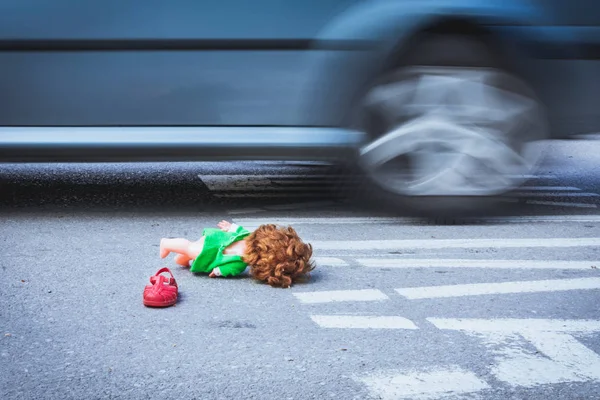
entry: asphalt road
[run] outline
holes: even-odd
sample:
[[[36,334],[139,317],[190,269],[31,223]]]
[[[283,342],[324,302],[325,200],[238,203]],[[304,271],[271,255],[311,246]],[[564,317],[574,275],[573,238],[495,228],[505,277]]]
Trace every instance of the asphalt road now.
[[[524,188],[508,197],[506,213],[450,225],[437,225],[406,213],[386,214],[347,202],[338,187],[356,183],[326,165],[287,163],[240,163],[3,165],[0,169],[0,262],[3,285],[0,293],[0,393],[1,399],[329,399],[426,399],[451,398],[508,399],[600,399],[600,314],[598,303],[600,284],[600,140],[556,142],[548,149],[538,175]],[[229,219],[251,229],[265,222],[291,224],[314,246],[317,266],[310,282],[284,290],[255,283],[248,278],[212,279],[188,271],[158,257],[158,239],[171,236],[197,237],[203,227],[215,225],[220,219]],[[142,305],[142,292],[150,275],[163,266],[171,267],[181,290],[176,307],[150,310]]]

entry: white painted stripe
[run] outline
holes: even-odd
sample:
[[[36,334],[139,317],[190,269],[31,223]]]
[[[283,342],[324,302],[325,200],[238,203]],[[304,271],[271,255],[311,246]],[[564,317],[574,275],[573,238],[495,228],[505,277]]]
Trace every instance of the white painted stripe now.
[[[451,366],[444,368],[438,368],[426,371],[413,371],[398,373],[382,373],[356,379],[366,385],[373,398],[386,400],[405,399],[437,399],[449,396],[453,398],[462,394],[472,393],[490,388],[488,384],[479,378],[472,372],[463,370],[456,366]]]
[[[399,316],[365,316],[343,315],[312,315],[311,319],[320,326],[324,328],[366,329],[404,329],[415,330],[419,328],[410,320]]]
[[[326,224],[338,225],[355,224],[386,224],[409,223],[414,223],[422,221],[416,218],[393,218],[371,217],[328,217],[321,218],[317,217],[313,218],[300,218],[275,218],[271,219],[261,218],[255,218],[237,219],[236,223],[246,227],[247,226],[256,227],[262,224],[268,223],[272,223],[285,226],[288,225],[303,225]]]
[[[575,339],[571,334],[580,333],[588,334],[600,331],[600,321],[588,320],[510,319],[485,320],[481,319],[442,319],[431,318],[427,320],[440,329],[458,330],[485,340],[484,342],[492,351],[496,360],[489,371],[499,380],[505,382],[514,387],[530,387],[567,382],[600,381],[600,356]],[[537,351],[531,351],[532,344]]]
[[[577,278],[573,279],[546,280],[534,281],[525,281],[494,283],[467,284],[455,285],[403,288],[395,289],[399,294],[409,299],[426,299],[481,295],[523,293],[552,292],[559,291],[600,289],[600,278]]]
[[[536,175],[526,174],[524,175],[509,175],[509,177],[514,177],[526,179],[530,180],[537,179],[553,179],[557,176],[550,174]]]
[[[293,192],[294,197],[298,192],[306,191],[323,195],[323,193],[331,191],[330,187],[323,187],[311,185],[310,183],[304,183],[303,185],[277,186],[253,187],[254,188],[238,187],[225,188],[221,190],[216,190],[212,192],[223,192],[221,193],[214,193],[215,195],[220,194],[234,195],[251,194],[261,194],[265,195],[270,194],[275,194],[288,193],[289,196],[293,195],[288,192]]]
[[[538,205],[557,206],[561,207],[580,208],[597,208],[597,204],[581,203],[559,202],[542,201],[532,200],[527,200],[526,202],[527,204]]]
[[[519,188],[519,192],[536,191],[576,191],[581,191],[581,189],[576,187],[560,186],[524,186]]]
[[[290,198],[290,193],[283,192],[275,193],[277,192],[265,193],[242,192],[240,193],[214,193],[213,196],[219,198]],[[320,192],[313,191],[311,192],[303,191],[298,193],[294,193],[293,196],[296,198],[307,198],[322,197],[324,193]]]
[[[435,318],[427,318],[427,320],[438,328],[444,330],[454,330],[466,332],[497,332],[510,334],[527,331],[552,332],[587,333],[600,332],[600,320],[590,320],[536,319],[515,319],[509,318],[487,319],[479,319],[461,318],[457,319]]]
[[[600,215],[562,215],[558,216],[550,215],[545,216],[529,216],[507,217],[470,218],[465,221],[498,223],[570,223],[593,222],[600,222]],[[579,204],[580,203],[558,203],[568,205]],[[530,200],[527,202],[537,202],[534,200]]]
[[[317,266],[323,266],[342,267],[350,265],[345,261],[339,258],[333,257],[313,257],[314,261]]]
[[[460,248],[547,248],[577,247],[600,246],[600,238],[520,238],[474,239],[426,239],[404,240],[388,240],[318,241],[306,240],[312,244],[313,248],[320,250],[334,250],[345,251],[352,250],[356,251],[371,250],[402,249],[437,249]]]
[[[267,210],[260,208],[245,208],[243,209],[239,209],[229,210],[226,212],[230,215],[247,214],[255,213],[264,212]]]
[[[421,221],[417,218],[377,217],[314,217],[307,218],[299,217],[297,218],[274,218],[269,222],[284,225],[315,224],[380,224],[385,223],[389,224]],[[237,223],[249,225],[259,225],[264,223],[268,223],[267,219],[259,218],[247,218],[245,219],[239,219]]]
[[[590,269],[594,266],[600,268],[600,260],[596,261],[536,260],[492,260],[486,259],[482,260],[470,259],[407,259],[395,258],[391,259],[373,258],[363,258],[356,261],[365,267],[374,268],[396,268],[400,269],[415,268],[487,268],[510,269],[546,269],[569,270]]]
[[[336,225],[357,224],[361,225],[366,224],[421,224],[429,222],[422,219],[406,217],[323,217],[305,218],[300,217],[296,218],[274,218],[270,219],[262,218],[239,218],[235,222],[243,226],[258,226],[265,223],[273,223],[281,225],[302,225],[329,224]],[[533,223],[537,222],[548,223],[581,222],[600,222],[600,215],[566,215],[564,216],[534,216],[500,217],[466,218],[463,221],[482,222],[513,223]]]
[[[532,192],[528,193],[526,192],[521,191],[512,193],[506,195],[512,197],[522,197],[545,198],[568,197],[600,197],[600,195],[596,193],[580,192],[567,193],[563,192],[557,193],[548,193]]]
[[[246,191],[251,190],[255,191],[264,190],[276,190],[280,188],[272,186],[274,182],[285,183],[293,187],[296,187],[300,184],[307,187],[311,187],[315,183],[335,183],[340,181],[341,177],[323,174],[297,175],[249,175],[245,174],[233,175],[201,175],[197,175],[207,187],[212,191],[227,191],[242,190]]]
[[[577,379],[561,376],[562,381],[568,380],[586,381],[591,380],[600,381],[600,356],[596,353],[585,346],[571,335],[559,332],[521,332],[520,334],[529,341],[542,353],[556,364],[562,366],[566,370],[569,375],[576,375]],[[540,385],[539,381],[534,383],[529,383],[529,386]],[[513,374],[519,371],[514,369],[509,372]],[[554,378],[550,383],[554,383],[558,380]],[[505,367],[505,372],[509,369]]]
[[[277,211],[278,210],[289,210],[304,209],[318,207],[330,206],[338,203],[334,201],[313,201],[311,202],[303,202],[283,204],[275,205],[265,206],[265,209]]]
[[[308,161],[300,160],[278,161],[275,160],[271,161],[265,160],[267,161],[257,161],[256,163],[263,165],[288,165],[317,166],[328,166],[333,164],[331,162],[321,161]]]
[[[294,293],[294,296],[301,302],[307,304],[325,303],[334,302],[346,302],[369,301],[378,301],[389,300],[388,296],[379,290],[375,289],[364,289],[362,290],[346,290],[328,291],[304,292]]]
[[[270,205],[265,206],[262,208],[246,208],[229,210],[227,211],[229,215],[249,214],[269,211],[290,210],[305,210],[311,208],[326,207],[335,205],[340,203],[336,201],[309,201],[311,202],[287,203],[286,204]],[[248,229],[252,230],[258,228],[259,224],[247,224]],[[265,220],[264,223],[273,223]]]

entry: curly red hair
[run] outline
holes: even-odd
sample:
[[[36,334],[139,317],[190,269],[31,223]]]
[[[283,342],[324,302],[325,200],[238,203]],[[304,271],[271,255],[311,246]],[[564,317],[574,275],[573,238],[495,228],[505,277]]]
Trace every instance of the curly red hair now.
[[[279,227],[273,224],[266,224],[259,227],[246,238],[246,248],[244,260],[250,267],[250,275],[257,280],[265,282],[274,287],[288,288],[299,279],[309,278],[309,274],[315,267],[311,260],[312,254],[312,246],[303,242],[292,227]]]

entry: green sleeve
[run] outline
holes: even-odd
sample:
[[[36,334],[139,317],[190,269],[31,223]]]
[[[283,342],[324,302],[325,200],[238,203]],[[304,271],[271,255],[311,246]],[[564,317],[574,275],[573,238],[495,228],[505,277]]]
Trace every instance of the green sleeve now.
[[[218,267],[223,277],[239,275],[245,271],[247,264],[240,259],[238,260],[233,260],[229,262]]]

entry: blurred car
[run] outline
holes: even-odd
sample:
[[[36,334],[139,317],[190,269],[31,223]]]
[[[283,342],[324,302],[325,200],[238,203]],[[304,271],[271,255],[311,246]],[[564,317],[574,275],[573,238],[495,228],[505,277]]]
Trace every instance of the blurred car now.
[[[338,161],[357,165],[382,193],[396,201],[433,199],[439,211],[457,199],[483,199],[519,187],[535,166],[536,156],[529,143],[600,130],[600,112],[595,98],[600,91],[600,2],[593,0],[131,0],[1,0],[0,5],[0,161],[9,162],[295,159]]]

